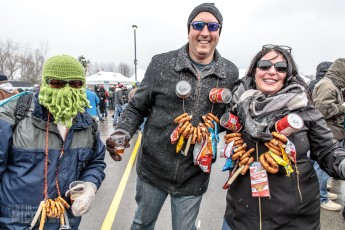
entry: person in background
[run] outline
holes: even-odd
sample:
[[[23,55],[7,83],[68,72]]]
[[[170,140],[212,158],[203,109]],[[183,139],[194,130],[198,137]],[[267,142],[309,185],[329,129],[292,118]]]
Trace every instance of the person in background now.
[[[240,174],[234,178],[230,176],[232,183],[227,191],[223,230],[236,229],[320,229],[320,201],[318,179],[315,175],[315,170],[307,154],[310,149],[310,159],[317,161],[322,169],[335,178],[345,179],[345,151],[339,144],[333,140],[333,135],[320,111],[314,107],[307,86],[301,77],[299,77],[297,67],[291,53],[291,48],[287,46],[264,45],[252,60],[245,77],[236,82],[230,107],[231,114],[238,117],[239,123],[243,126],[239,133],[230,133],[224,136],[226,141],[230,143],[233,135],[240,137],[237,141],[243,141],[241,145],[235,145],[234,152],[238,153],[237,148],[244,148],[244,154],[230,154],[234,164],[233,169],[240,170]],[[289,126],[283,118],[289,116],[294,118],[294,129],[287,130]],[[279,134],[285,130],[286,135]]]
[[[114,101],[115,105],[114,118],[113,122],[113,126],[116,126],[119,118],[123,111],[123,104],[124,106],[123,97],[123,92],[122,88],[124,87],[122,83],[121,85],[119,82],[115,91],[115,99]]]
[[[324,209],[336,211],[341,209],[342,207],[341,205],[336,203],[332,201],[338,198],[337,194],[332,193],[328,191],[327,192],[328,186],[328,184],[332,184],[329,182],[333,179],[329,177],[327,173],[322,170],[319,165],[316,161],[313,161],[314,165],[313,165],[316,172],[319,180],[320,194],[320,198],[321,208],[325,208]],[[312,94],[316,84],[322,79],[323,79],[331,65],[332,65],[332,62],[322,62],[317,66],[316,73],[316,79],[311,81],[308,86],[309,89]],[[313,98],[316,98],[316,95],[313,95]],[[317,104],[315,107],[318,108]]]
[[[138,88],[140,84],[139,82],[133,82],[132,84],[132,88],[129,93],[128,96],[128,100],[132,100],[131,99],[134,95]]]
[[[345,104],[342,90],[343,91],[345,87],[345,58],[337,58],[329,68],[324,78],[319,81],[315,86],[313,93],[313,99],[315,107],[319,109],[322,114],[325,118],[328,126],[331,130],[335,139],[339,141],[340,144],[344,149],[345,145],[344,141],[345,135],[344,128]],[[342,206],[329,200],[330,201],[324,201],[321,203],[321,207],[330,210],[340,210]],[[328,192],[328,198],[331,199],[332,198],[336,200],[337,196],[330,197]],[[345,207],[342,215],[345,215]]]
[[[115,97],[114,93],[115,95],[115,87],[113,86],[111,86],[108,93],[109,93],[108,102],[109,100],[109,107],[108,105],[109,110],[114,110],[115,108],[114,101]]]
[[[198,150],[195,145],[201,146],[202,136],[197,144],[192,144],[189,149],[185,148],[181,152],[174,133],[178,126],[174,121],[187,113],[192,116],[185,116],[190,121],[184,124],[188,125],[193,130],[205,131],[203,140],[211,142],[211,136],[206,133],[206,124],[202,117],[206,115],[212,116],[213,121],[218,120],[217,116],[223,114],[226,109],[226,103],[216,103],[208,98],[210,91],[215,88],[227,88],[231,89],[239,74],[238,68],[231,62],[220,55],[216,48],[223,28],[223,18],[217,7],[212,3],[202,3],[194,8],[187,19],[188,43],[179,49],[166,53],[155,55],[152,59],[146,71],[145,76],[138,89],[123,112],[111,137],[106,140],[107,148],[112,158],[116,161],[121,160],[121,156],[115,152],[118,146],[113,140],[116,136],[125,134],[127,143],[147,117],[142,140],[142,154],[138,155],[137,168],[136,200],[137,206],[131,229],[154,229],[155,224],[165,200],[171,196],[172,230],[196,230],[195,221],[197,217],[203,195],[207,190],[210,178],[210,171],[204,171],[201,166],[194,164],[193,152]],[[210,170],[212,160],[208,157],[206,170]],[[179,140],[183,142],[183,136],[179,135]],[[212,151],[209,144],[207,151]],[[198,126],[200,122],[203,126]]]
[[[101,139],[97,123],[84,109],[90,106],[85,93],[86,86],[84,69],[76,59],[68,55],[57,55],[45,60],[42,72],[42,84],[39,90],[34,93],[28,114],[15,126],[15,110],[19,97],[13,98],[0,107],[0,131],[1,135],[0,146],[0,229],[43,229],[47,230],[66,229],[72,229],[77,230],[81,220],[81,216],[91,208],[97,190],[100,186],[105,177],[105,147]],[[75,181],[83,181],[84,193],[74,200],[72,204],[69,196],[65,196],[70,184]],[[60,221],[64,222],[66,216],[68,218],[70,226],[65,226]],[[32,221],[37,211],[41,216],[38,220]]]
[[[125,109],[128,103],[129,99],[129,93],[127,87],[128,86],[123,86],[122,89],[123,93],[122,98],[123,106],[123,110]]]
[[[87,112],[97,121],[99,121],[98,113],[97,112],[97,108],[99,105],[100,101],[98,97],[95,92],[88,88],[86,90],[86,95],[91,107],[92,108],[87,108]]]
[[[15,88],[14,89],[12,85],[9,81],[8,83],[8,77],[6,75],[0,74],[0,100],[2,100],[10,97],[14,95],[19,93]]]
[[[103,85],[102,85],[99,87],[98,96],[100,100],[99,108],[102,118],[107,117],[107,105],[108,93],[105,89]]]

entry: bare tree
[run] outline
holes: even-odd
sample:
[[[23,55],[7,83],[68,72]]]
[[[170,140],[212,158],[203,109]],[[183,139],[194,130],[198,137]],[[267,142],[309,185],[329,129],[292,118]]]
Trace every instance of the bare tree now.
[[[13,80],[15,76],[16,71],[20,68],[19,64],[20,56],[20,51],[19,44],[9,39],[8,39],[4,42],[0,41],[0,72],[5,74],[8,76],[9,80]]]
[[[45,57],[48,51],[48,46],[46,42],[45,44],[41,44],[39,49],[36,49],[32,51],[30,48],[26,48],[22,54],[21,56],[20,63],[20,72],[21,80],[24,81],[28,81],[32,83],[33,84],[39,84],[41,81],[42,70],[45,59]]]
[[[132,73],[130,66],[127,64],[122,62],[119,64],[118,71],[118,72],[127,77],[131,77],[130,76]]]

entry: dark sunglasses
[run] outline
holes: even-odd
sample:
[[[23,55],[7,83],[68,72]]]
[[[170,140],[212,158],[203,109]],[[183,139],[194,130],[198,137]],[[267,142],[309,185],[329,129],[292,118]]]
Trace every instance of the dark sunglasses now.
[[[207,25],[208,30],[214,32],[212,31],[216,31],[222,26],[219,23],[215,22],[208,22],[208,23],[200,21],[193,21],[195,22],[191,22],[190,25],[194,28],[192,29],[200,31],[203,30],[204,26]]]
[[[267,60],[262,60],[257,63],[257,66],[260,70],[267,71],[273,66],[277,72],[287,72],[288,66],[286,62],[278,62],[274,64],[271,61]]]
[[[47,80],[47,84],[49,84],[52,88],[59,89],[65,87],[67,83],[71,88],[80,88],[82,87],[84,82],[80,80],[72,80],[68,81],[52,79],[48,79],[50,80]]]
[[[283,45],[279,45],[267,44],[268,45],[264,45],[263,44],[262,49],[271,49],[278,48],[288,51],[290,54],[292,50],[292,49],[291,47]]]

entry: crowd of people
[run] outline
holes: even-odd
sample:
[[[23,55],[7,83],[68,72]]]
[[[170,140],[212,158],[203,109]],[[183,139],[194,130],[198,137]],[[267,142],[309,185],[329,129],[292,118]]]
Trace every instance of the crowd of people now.
[[[188,42],[178,49],[153,56],[142,83],[133,83],[131,91],[123,84],[119,83],[107,89],[102,85],[87,89],[85,75],[88,62],[65,55],[57,55],[47,59],[43,66],[41,86],[32,94],[27,92],[19,93],[9,84],[6,75],[0,75],[0,192],[0,229],[78,229],[82,216],[91,208],[97,191],[105,177],[105,155],[106,149],[114,161],[121,161],[120,148],[129,146],[129,141],[145,121],[140,151],[137,161],[136,208],[130,229],[154,229],[162,207],[169,195],[171,202],[172,230],[194,230],[203,195],[207,192],[212,164],[219,154],[226,158],[229,180],[224,186],[228,188],[222,230],[245,229],[320,229],[320,208],[337,211],[342,209],[342,205],[332,202],[338,196],[327,190],[327,181],[331,178],[345,180],[344,118],[345,58],[340,58],[330,62],[322,62],[317,66],[316,79],[307,85],[299,75],[291,47],[283,45],[262,45],[252,59],[245,77],[239,79],[239,71],[234,63],[221,56],[217,47],[223,27],[223,16],[214,3],[202,3],[192,10],[187,20]],[[113,120],[114,132],[103,143],[97,121],[103,121],[114,110]],[[83,181],[78,188],[83,190],[82,195],[72,199],[72,183]],[[217,154],[217,144],[221,141],[227,144],[223,152]],[[225,131],[224,140],[219,140],[219,133]],[[124,136],[124,143],[114,141]]]

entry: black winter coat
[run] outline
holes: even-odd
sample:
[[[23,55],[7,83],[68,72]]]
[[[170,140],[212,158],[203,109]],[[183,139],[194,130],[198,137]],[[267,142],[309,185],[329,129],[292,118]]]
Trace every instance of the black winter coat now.
[[[280,166],[277,174],[272,174],[268,173],[268,182],[270,190],[270,197],[253,198],[251,193],[250,178],[250,173],[248,172],[243,176],[240,175],[231,186],[227,194],[227,204],[225,218],[228,224],[234,229],[260,229],[260,224],[262,224],[262,229],[267,230],[277,229],[292,230],[300,229],[307,230],[311,230],[320,229],[320,213],[319,190],[318,179],[310,160],[307,155],[308,150],[310,149],[312,159],[317,160],[322,168],[327,171],[329,175],[340,179],[338,168],[339,164],[345,157],[345,152],[337,143],[333,141],[333,136],[322,115],[315,107],[311,106],[302,111],[293,111],[301,116],[304,122],[304,127],[299,131],[289,136],[288,139],[293,142],[296,148],[297,156],[297,168],[293,166],[294,172],[288,178],[284,168]],[[251,155],[258,161],[259,155],[267,151],[263,142],[256,142],[249,139],[247,133],[242,133],[243,139],[248,146],[247,149],[254,147],[257,153]]]
[[[213,113],[219,117],[225,112],[225,104],[212,104],[209,99],[209,93],[212,88],[227,88],[232,87],[239,74],[238,69],[233,63],[221,57],[216,50],[213,63],[210,68],[204,71],[200,74],[194,68],[188,55],[188,44],[177,50],[154,56],[146,71],[145,76],[138,89],[121,116],[116,129],[123,129],[130,137],[134,134],[144,120],[144,117],[148,117],[144,128],[144,132],[142,140],[142,156],[139,156],[137,173],[140,178],[169,193],[176,195],[200,195],[206,192],[209,181],[209,173],[204,173],[199,167],[193,164],[193,148],[190,149],[187,156],[176,153],[176,144],[171,144],[170,135],[176,127],[174,119],[185,112],[193,113],[192,124],[196,127],[198,123],[203,122],[201,116],[211,112],[213,107]],[[184,100],[185,110],[183,108],[183,100],[176,95],[175,90],[176,84],[182,80],[188,81],[192,85],[192,90],[190,96]]]

